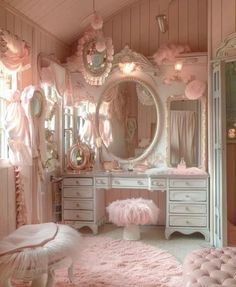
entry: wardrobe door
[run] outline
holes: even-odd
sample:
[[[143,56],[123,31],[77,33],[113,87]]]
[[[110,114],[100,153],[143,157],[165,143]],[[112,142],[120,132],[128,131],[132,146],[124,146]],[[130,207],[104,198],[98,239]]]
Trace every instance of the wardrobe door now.
[[[213,244],[218,247],[225,245],[227,241],[227,212],[226,195],[225,160],[225,138],[224,134],[225,126],[225,116],[224,75],[224,63],[220,61],[216,61],[213,65],[212,91],[211,108],[212,119],[211,124],[212,138],[211,149],[212,169],[212,192],[213,200],[211,201],[213,205],[213,227],[214,231]]]

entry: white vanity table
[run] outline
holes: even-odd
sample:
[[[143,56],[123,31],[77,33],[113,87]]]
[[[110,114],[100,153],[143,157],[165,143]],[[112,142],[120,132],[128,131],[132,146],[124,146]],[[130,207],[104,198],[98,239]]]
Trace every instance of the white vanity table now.
[[[190,234],[194,232],[199,232],[204,235],[206,240],[209,240],[209,208],[208,185],[208,175],[178,175],[170,174],[148,175],[143,173],[127,172],[83,172],[75,173],[65,174],[63,180],[63,219],[64,223],[69,224],[76,228],[80,228],[86,226],[90,227],[95,235],[98,231],[98,227],[105,222],[105,189],[125,188],[132,189],[146,189],[152,192],[162,191],[166,192],[166,218],[165,235],[167,240],[173,232],[178,231],[184,234]],[[160,210],[163,207],[159,206]]]
[[[173,78],[171,83],[167,86],[163,81],[164,77],[171,76],[173,66],[163,66],[161,70],[142,55],[135,52],[126,47],[115,55],[112,66],[112,71],[103,85],[95,88],[86,85],[86,93],[97,96],[92,102],[96,102],[96,108],[87,111],[87,115],[82,121],[79,111],[74,118],[65,117],[65,129],[64,134],[66,143],[71,141],[71,131],[73,131],[73,142],[76,142],[78,134],[82,141],[91,145],[96,145],[97,161],[92,172],[83,172],[82,170],[90,161],[91,156],[82,149],[81,145],[70,152],[65,148],[67,159],[64,166],[65,173],[63,177],[63,222],[78,228],[88,225],[96,235],[100,225],[106,221],[106,204],[119,198],[119,189],[123,189],[126,195],[121,198],[132,197],[132,191],[137,198],[137,190],[144,192],[163,192],[164,200],[158,198],[157,203],[165,216],[161,223],[165,225],[165,233],[167,240],[173,232],[178,231],[184,234],[199,232],[209,241],[209,205],[208,174],[204,172],[206,168],[206,97],[201,94],[199,99],[193,100],[185,96],[185,83],[179,78]],[[207,76],[207,67],[206,62],[202,63],[201,58],[194,56],[190,62],[196,64],[194,68],[189,62],[190,58],[183,60],[185,73],[189,78],[192,74],[201,79]],[[202,167],[198,175],[188,174],[175,174],[174,170],[182,159],[186,160],[186,167]],[[140,164],[156,167],[169,166],[168,172],[142,173],[127,170],[134,168]],[[118,165],[123,171],[117,171],[111,172],[99,171],[102,163],[117,161]],[[137,67],[128,75],[121,71],[119,64],[128,60],[136,63]],[[68,122],[77,124],[65,130]],[[113,194],[111,200],[107,200],[107,193]],[[88,109],[86,105],[81,103],[81,110]],[[180,121],[185,123],[185,129],[177,123]],[[68,172],[68,163],[72,170]],[[157,77],[158,72],[163,74]],[[127,194],[125,189],[130,190]]]

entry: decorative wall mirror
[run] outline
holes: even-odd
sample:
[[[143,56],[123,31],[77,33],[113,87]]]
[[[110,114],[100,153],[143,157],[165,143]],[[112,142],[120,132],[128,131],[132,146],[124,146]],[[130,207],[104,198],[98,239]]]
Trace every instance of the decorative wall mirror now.
[[[81,66],[81,71],[84,77],[85,81],[92,85],[102,85],[110,72],[112,67],[112,63],[114,51],[111,38],[105,38],[101,35],[102,31],[92,30],[91,31],[87,31],[84,35],[79,41],[77,54],[78,54]],[[102,37],[104,42],[103,45],[98,45],[101,44],[98,39]]]
[[[167,121],[168,125],[168,164],[173,167],[177,167],[177,166],[183,159],[187,167],[197,167],[201,168],[205,170],[205,146],[206,134],[205,136],[206,113],[205,115],[206,109],[205,98],[203,97],[200,99],[191,100],[183,96],[170,96],[167,101],[168,113],[168,117]]]
[[[67,156],[67,164],[69,169],[80,171],[81,170],[90,170],[92,167],[94,160],[94,154],[93,152],[88,145],[84,143],[78,142],[78,143],[73,145],[68,151]]]
[[[133,77],[122,77],[106,87],[98,103],[96,111],[96,125],[98,137],[101,138],[104,147],[111,157],[121,163],[133,163],[142,160],[150,153],[152,149],[157,143],[161,132],[160,115],[160,104],[156,93],[152,86],[139,78]]]

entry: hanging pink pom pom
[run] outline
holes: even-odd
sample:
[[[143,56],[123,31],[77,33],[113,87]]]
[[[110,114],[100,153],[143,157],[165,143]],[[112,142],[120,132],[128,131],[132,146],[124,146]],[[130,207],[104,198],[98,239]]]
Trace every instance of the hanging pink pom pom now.
[[[102,38],[100,39],[96,42],[96,46],[95,46],[97,51],[101,53],[102,52],[106,49],[106,45],[105,40],[106,39]]]
[[[185,94],[188,99],[193,99],[191,100],[197,99],[204,95],[206,88],[206,83],[204,81],[198,80],[194,80],[187,84],[185,91]]]
[[[101,16],[102,15],[100,15],[96,12],[92,15],[91,24],[92,28],[95,30],[103,29],[102,28],[103,24],[103,20]]]

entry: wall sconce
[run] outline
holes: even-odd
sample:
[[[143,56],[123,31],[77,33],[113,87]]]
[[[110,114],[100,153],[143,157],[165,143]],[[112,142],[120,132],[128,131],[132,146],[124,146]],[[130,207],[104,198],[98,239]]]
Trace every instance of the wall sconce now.
[[[127,74],[129,74],[133,72],[136,68],[136,66],[134,62],[127,62],[123,63],[119,63],[119,67],[122,73]]]
[[[157,20],[160,32],[165,33],[168,29],[168,23],[167,16],[164,14],[160,14],[156,16],[156,20]]]
[[[176,72],[180,72],[182,70],[183,64],[182,62],[176,62],[174,67]]]

